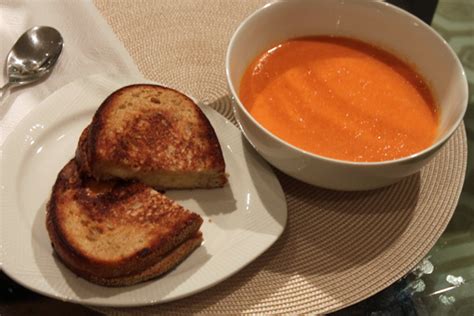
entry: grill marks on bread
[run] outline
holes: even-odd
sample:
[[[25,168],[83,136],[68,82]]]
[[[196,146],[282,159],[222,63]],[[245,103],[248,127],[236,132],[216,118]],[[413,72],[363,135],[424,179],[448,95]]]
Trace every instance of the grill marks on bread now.
[[[148,186],[137,182],[97,181],[80,174],[75,160],[71,160],[61,171],[53,188],[52,195],[47,207],[47,227],[53,246],[65,264],[80,276],[100,284],[126,285],[135,280],[143,281],[144,272],[155,267],[154,271],[166,272],[161,264],[160,269],[156,267],[165,257],[172,256],[173,260],[168,259],[166,266],[171,269],[200,244],[202,237],[198,231],[202,221],[201,217],[185,209]],[[153,273],[145,274],[149,278],[157,276]]]
[[[117,178],[134,178],[151,185],[161,188],[181,188],[175,179],[167,185],[162,173],[166,176],[185,176],[190,173],[200,179],[194,183],[181,183],[183,188],[202,187],[207,188],[223,186],[227,181],[223,156],[217,137],[211,125],[203,113],[191,99],[174,90],[154,85],[133,85],[118,90],[106,99],[94,116],[88,136],[86,151],[91,174],[98,179]]]
[[[152,111],[149,111],[136,116],[127,123],[121,136],[117,141],[116,146],[111,150],[110,157],[115,160],[123,166],[131,166],[133,169],[147,171],[155,169],[178,170],[202,170],[212,167],[213,161],[205,159],[209,153],[210,148],[201,142],[195,142],[191,129],[201,130],[192,123],[189,123],[184,126],[179,126],[184,124],[169,116]],[[208,137],[199,132],[196,138]],[[150,149],[146,155],[142,154],[144,148]],[[170,157],[176,157],[180,159],[170,159]]]

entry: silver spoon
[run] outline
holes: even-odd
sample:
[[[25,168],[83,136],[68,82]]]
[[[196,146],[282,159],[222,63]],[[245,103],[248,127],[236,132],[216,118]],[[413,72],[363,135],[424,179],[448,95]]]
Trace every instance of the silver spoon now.
[[[8,81],[4,86],[0,88],[0,101],[8,95],[11,88],[35,82],[50,73],[59,57],[63,47],[63,39],[60,33],[56,29],[46,26],[35,26],[21,35],[10,51],[7,57],[7,64],[6,69]]]

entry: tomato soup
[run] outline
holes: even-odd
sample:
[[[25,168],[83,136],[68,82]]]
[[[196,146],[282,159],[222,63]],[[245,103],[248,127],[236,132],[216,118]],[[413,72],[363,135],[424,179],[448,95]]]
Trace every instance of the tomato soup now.
[[[427,85],[416,71],[394,55],[372,45],[353,39],[342,37],[319,36],[290,40],[274,47],[260,55],[250,64],[241,81],[239,96],[243,104],[255,119],[273,134],[293,145],[310,152],[335,159],[364,162],[370,162],[390,160],[411,155],[430,146],[436,137],[438,121],[438,111],[433,97]]]

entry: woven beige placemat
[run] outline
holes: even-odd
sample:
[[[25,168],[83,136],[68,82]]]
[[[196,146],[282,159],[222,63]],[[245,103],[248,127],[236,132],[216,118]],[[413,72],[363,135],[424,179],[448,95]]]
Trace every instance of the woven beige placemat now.
[[[285,192],[288,205],[288,223],[284,234],[269,250],[237,274],[212,288],[188,298],[165,304],[129,309],[95,308],[109,314],[191,313],[239,314],[244,313],[326,313],[353,304],[381,290],[401,277],[426,255],[444,230],[455,209],[464,179],[467,157],[467,148],[464,126],[461,126],[437,157],[419,173],[391,187],[370,192],[348,193],[325,190],[307,185],[275,171]],[[225,77],[225,52],[231,35],[242,19],[264,3],[263,1],[201,1],[181,0],[159,1],[116,1],[96,0],[95,4],[121,39],[146,78],[177,88],[212,106],[228,118],[233,120]]]

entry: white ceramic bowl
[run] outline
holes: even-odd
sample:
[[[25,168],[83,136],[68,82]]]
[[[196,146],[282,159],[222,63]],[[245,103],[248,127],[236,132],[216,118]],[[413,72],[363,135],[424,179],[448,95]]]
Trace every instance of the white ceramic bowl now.
[[[304,182],[325,188],[341,190],[367,190],[389,185],[419,171],[434,156],[450,137],[461,122],[467,107],[468,91],[466,78],[462,67],[456,55],[444,40],[429,26],[414,16],[392,5],[382,2],[372,1],[320,0],[290,0],[270,3],[258,10],[241,23],[230,41],[226,57],[226,73],[229,86],[233,99],[233,111],[242,131],[249,142],[268,162],[285,173]],[[373,44],[389,51],[416,67],[417,71],[426,79],[440,108],[439,135],[432,146],[411,156],[390,161],[363,163],[344,161],[323,157],[300,149],[278,138],[263,127],[250,115],[238,97],[240,82],[246,68],[257,55],[277,44],[292,38],[312,35],[331,35],[352,37]]]

